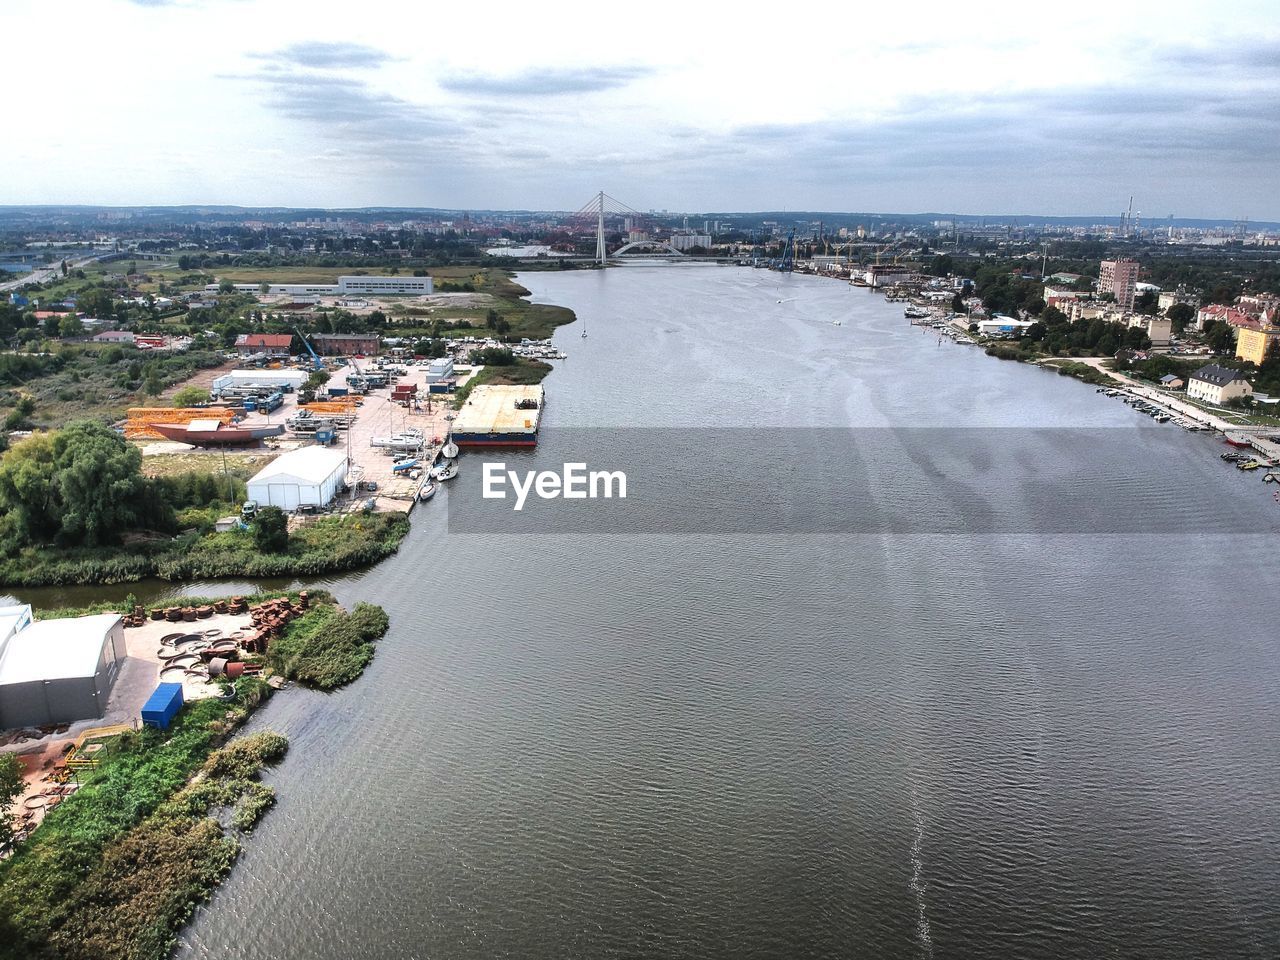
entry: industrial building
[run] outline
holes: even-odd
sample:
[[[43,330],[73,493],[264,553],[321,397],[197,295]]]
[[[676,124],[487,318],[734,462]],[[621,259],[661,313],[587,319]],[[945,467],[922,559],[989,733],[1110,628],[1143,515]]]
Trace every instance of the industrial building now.
[[[324,507],[331,503],[345,482],[348,466],[346,452],[318,446],[310,446],[283,454],[247,482],[247,497],[262,506],[274,506],[286,511],[292,511],[304,506]]]
[[[235,349],[241,356],[252,355],[263,355],[275,357],[289,356],[292,342],[292,336],[288,334],[275,334],[247,333],[238,335],[235,344]]]
[[[266,294],[312,297],[354,295],[426,295],[434,292],[433,278],[426,276],[421,277],[357,276],[339,276],[336,284],[267,284]],[[262,292],[261,284],[234,284],[235,291],[257,295]],[[219,294],[219,284],[207,284],[204,289],[205,294]]]
[[[380,337],[376,334],[313,334],[311,340],[320,354],[330,356],[357,356],[376,355],[380,348]]]
[[[445,380],[454,376],[454,362],[451,357],[435,358],[430,361],[425,378],[428,384]]]
[[[978,333],[984,336],[999,337],[1010,337],[1024,332],[1033,325],[1033,321],[1018,320],[1007,316],[996,315],[989,319],[977,321]]]
[[[113,614],[39,621],[32,621],[30,607],[0,607],[0,728],[42,726],[103,717],[126,650],[121,616]]]
[[[305,383],[309,374],[302,371],[290,369],[263,369],[261,370],[233,370],[214,379],[211,385],[211,392],[216,395],[229,389],[242,388],[260,388],[285,391],[295,391]]]

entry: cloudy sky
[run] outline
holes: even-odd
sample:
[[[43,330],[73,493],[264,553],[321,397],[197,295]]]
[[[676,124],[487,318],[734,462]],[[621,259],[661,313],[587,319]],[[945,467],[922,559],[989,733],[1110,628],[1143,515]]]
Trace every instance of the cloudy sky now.
[[[383,205],[577,210],[600,188],[634,207],[694,211],[785,209],[964,213],[1117,214],[1132,195],[1145,216],[1280,218],[1280,2],[1159,2],[827,4],[428,3],[379,0],[62,0],[55,4],[1,0],[1,74],[8,116],[0,154],[0,203],[231,204],[348,207]]]

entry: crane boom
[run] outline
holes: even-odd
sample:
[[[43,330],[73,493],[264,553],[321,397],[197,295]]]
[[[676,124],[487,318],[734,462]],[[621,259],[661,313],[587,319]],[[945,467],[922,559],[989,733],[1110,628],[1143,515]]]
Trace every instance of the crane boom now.
[[[309,343],[305,336],[295,327],[295,332],[312,358],[314,371],[324,371],[324,363],[316,353]]]

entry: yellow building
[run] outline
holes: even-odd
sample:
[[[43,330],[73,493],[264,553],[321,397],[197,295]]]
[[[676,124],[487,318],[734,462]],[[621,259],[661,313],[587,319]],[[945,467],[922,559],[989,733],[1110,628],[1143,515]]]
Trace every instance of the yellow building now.
[[[1250,361],[1257,365],[1261,365],[1270,351],[1277,349],[1276,345],[1280,342],[1280,327],[1268,327],[1263,329],[1239,328],[1236,349],[1236,357],[1242,359]]]

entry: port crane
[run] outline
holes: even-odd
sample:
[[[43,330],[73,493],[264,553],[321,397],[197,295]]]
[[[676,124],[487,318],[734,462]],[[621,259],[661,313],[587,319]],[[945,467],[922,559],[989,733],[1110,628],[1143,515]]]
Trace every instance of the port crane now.
[[[325,369],[323,362],[313,349],[304,335],[295,327],[293,332],[297,335],[312,358],[313,370],[319,372]]]
[[[794,269],[795,249],[795,230],[793,227],[789,233],[780,258],[777,262],[777,269],[781,272],[790,272]]]

